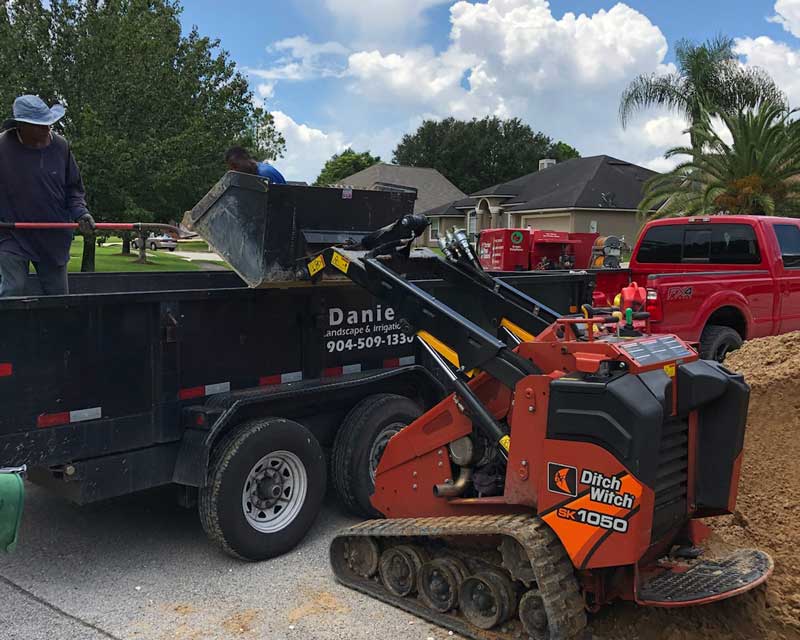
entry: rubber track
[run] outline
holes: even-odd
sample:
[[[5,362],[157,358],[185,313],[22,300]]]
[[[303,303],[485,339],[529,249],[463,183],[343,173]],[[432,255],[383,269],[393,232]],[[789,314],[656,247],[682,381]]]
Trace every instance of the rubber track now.
[[[487,631],[474,627],[456,613],[441,614],[428,608],[415,597],[402,598],[395,596],[384,589],[378,579],[367,579],[352,573],[337,548],[345,538],[360,536],[383,538],[423,538],[432,539],[455,536],[503,535],[516,540],[526,551],[536,578],[537,587],[543,599],[550,626],[549,640],[574,640],[587,625],[586,615],[572,564],[558,539],[544,522],[535,517],[514,515],[510,516],[477,516],[372,520],[354,526],[339,533],[331,543],[331,563],[337,580],[343,584],[474,640],[517,640],[525,636],[519,621],[512,621],[495,631]]]

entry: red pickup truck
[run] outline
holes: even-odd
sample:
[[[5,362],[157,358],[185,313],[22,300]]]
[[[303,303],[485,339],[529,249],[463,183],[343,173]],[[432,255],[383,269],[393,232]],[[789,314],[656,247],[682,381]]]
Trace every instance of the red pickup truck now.
[[[654,332],[676,334],[688,341],[699,344],[701,357],[722,361],[728,352],[741,346],[743,340],[800,329],[800,220],[791,218],[719,215],[710,217],[672,218],[650,222],[643,228],[632,254],[628,271],[598,272],[597,290],[600,304],[611,299],[620,289],[620,279],[633,281],[647,288],[647,309],[651,314]]]

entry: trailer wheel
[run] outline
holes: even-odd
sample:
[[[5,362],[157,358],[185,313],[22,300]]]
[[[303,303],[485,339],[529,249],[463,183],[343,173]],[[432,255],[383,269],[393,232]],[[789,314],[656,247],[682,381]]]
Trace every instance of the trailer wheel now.
[[[366,398],[356,405],[345,418],[335,438],[332,462],[332,478],[336,492],[347,509],[355,515],[366,517],[378,517],[381,515],[371,506],[370,497],[374,491],[375,471],[388,441],[394,435],[421,415],[421,408],[407,397],[391,394],[377,394]]]
[[[703,331],[700,340],[700,348],[699,350],[701,358],[709,360],[714,360],[718,362],[723,362],[728,353],[740,348],[743,342],[742,338],[736,330],[728,326],[712,325],[707,325]]]
[[[203,528],[210,539],[229,555],[248,561],[258,561],[286,553],[298,544],[311,526],[320,509],[326,486],[326,469],[322,449],[313,434],[301,424],[281,418],[268,418],[245,422],[218,443],[212,455],[207,486],[201,489],[198,507]]]

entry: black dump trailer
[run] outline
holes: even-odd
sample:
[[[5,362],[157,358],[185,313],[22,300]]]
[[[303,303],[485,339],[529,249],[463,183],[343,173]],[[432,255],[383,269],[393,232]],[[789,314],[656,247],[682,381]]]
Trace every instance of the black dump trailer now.
[[[443,397],[446,389],[426,368],[417,347],[394,311],[348,281],[278,281],[253,289],[232,271],[144,274],[76,274],[71,276],[69,296],[0,299],[0,467],[28,464],[30,480],[83,504],[172,483],[189,505],[195,495],[202,523],[209,537],[228,553],[251,561],[288,552],[303,537],[318,513],[329,476],[341,500],[354,514],[369,515],[374,470],[389,437]],[[591,297],[592,276],[588,274],[541,274],[510,275],[505,280],[556,310],[566,313]],[[496,319],[485,317],[452,285],[420,273],[417,283],[494,331]],[[330,223],[327,229],[289,228],[289,232],[313,239],[339,232],[358,235],[358,231]],[[392,205],[395,194],[369,192],[370,206]],[[246,215],[265,215],[255,209]]]

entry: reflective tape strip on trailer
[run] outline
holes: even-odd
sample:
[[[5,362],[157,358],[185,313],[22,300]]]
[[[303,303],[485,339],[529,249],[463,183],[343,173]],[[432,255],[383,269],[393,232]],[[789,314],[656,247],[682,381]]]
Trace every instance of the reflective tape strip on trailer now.
[[[388,359],[383,361],[383,368],[394,368],[402,366],[409,366],[415,364],[416,360],[415,356],[406,356],[398,358]]]
[[[297,371],[293,372],[288,372],[279,374],[275,374],[267,376],[262,376],[259,380],[259,386],[270,386],[284,383],[297,382],[301,381],[303,378],[301,371]]]
[[[180,400],[195,399],[227,392],[231,391],[231,386],[230,382],[223,382],[181,389],[178,394]]]
[[[349,374],[358,373],[362,371],[362,366],[359,362],[355,364],[350,364],[327,368],[323,370],[323,377],[336,377]]]
[[[102,418],[102,407],[90,408],[49,414],[42,414],[37,417],[37,428],[45,428],[80,422],[94,420]]]

